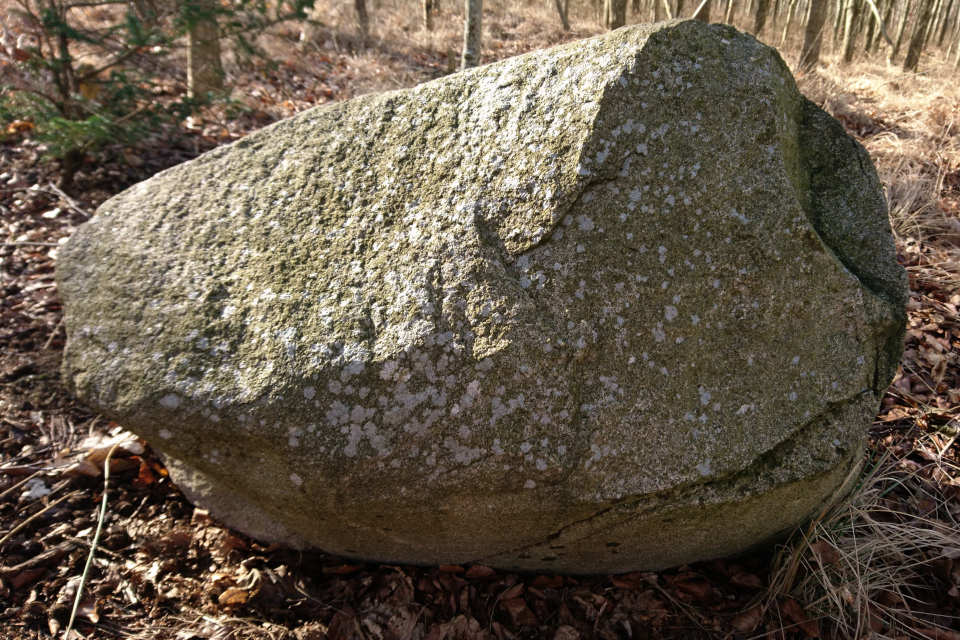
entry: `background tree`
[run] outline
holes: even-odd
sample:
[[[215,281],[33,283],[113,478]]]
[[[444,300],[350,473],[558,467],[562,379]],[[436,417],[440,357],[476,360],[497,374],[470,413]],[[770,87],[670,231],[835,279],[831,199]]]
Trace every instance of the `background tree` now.
[[[571,27],[568,18],[568,0],[555,0],[555,3],[564,31],[570,31]]]
[[[463,70],[478,66],[480,60],[482,36],[482,0],[466,0],[466,9],[464,33],[464,43],[461,64],[461,69]]]
[[[3,25],[4,40],[11,40],[13,27],[6,23],[16,20],[19,44],[4,45],[3,55],[11,61],[0,68],[0,124],[28,121],[34,137],[44,144],[45,153],[61,161],[60,186],[68,190],[88,154],[114,144],[129,145],[156,130],[164,122],[175,121],[188,114],[198,101],[223,87],[223,71],[220,61],[220,39],[229,37],[235,49],[257,54],[256,40],[266,27],[292,18],[303,19],[312,0],[229,0],[229,5],[212,0],[179,0],[172,2],[105,0],[18,0]],[[154,94],[164,77],[170,77],[171,53],[187,45],[189,95],[160,103]],[[97,11],[97,20],[86,20],[86,11]]]
[[[697,20],[707,23],[710,23],[710,16],[712,0],[702,0],[692,17]]]
[[[906,0],[905,4],[902,9],[897,30],[896,37],[887,58],[888,64],[892,63],[896,58],[901,47],[907,24],[907,20],[911,12],[912,0]]]
[[[810,0],[810,8],[809,15],[804,32],[804,38],[800,58],[800,68],[804,70],[813,69],[818,64],[821,52],[824,31],[829,9],[829,0]]]
[[[432,31],[434,27],[433,20],[433,0],[422,0],[421,4],[424,26],[428,31]]]
[[[184,0],[183,9],[188,27],[187,32],[188,43],[187,52],[187,77],[188,97],[198,101],[206,101],[209,95],[221,95],[224,91],[224,74],[221,58],[220,36],[217,18],[217,7],[214,0]]]
[[[759,37],[763,30],[766,23],[769,11],[771,0],[756,0],[756,12],[752,32],[755,36]]]
[[[919,8],[919,14],[916,20],[906,56],[903,65],[904,71],[914,71],[918,68],[919,62],[926,39],[928,28],[930,25],[934,2],[933,0],[921,0]]]
[[[355,8],[357,17],[358,25],[363,36],[366,37],[369,35],[369,18],[366,6],[366,0],[354,0]]]
[[[627,0],[604,0],[603,22],[605,27],[611,30],[619,28],[626,24]]]
[[[863,8],[863,0],[847,0],[845,9],[844,32],[841,50],[844,63],[850,63],[853,58],[861,24],[860,20]]]

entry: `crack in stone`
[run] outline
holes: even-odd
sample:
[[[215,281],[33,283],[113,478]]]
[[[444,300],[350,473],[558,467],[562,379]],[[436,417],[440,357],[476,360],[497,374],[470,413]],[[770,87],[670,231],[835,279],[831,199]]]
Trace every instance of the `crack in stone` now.
[[[583,518],[574,521],[545,536],[542,540],[492,554],[470,561],[482,564],[490,559],[508,555],[513,555],[533,550],[559,538],[572,528],[594,521],[616,509],[634,510],[621,519],[610,523],[606,528],[626,523],[639,518],[663,512],[662,508],[653,507],[649,510],[637,509],[641,504],[651,502],[658,498],[663,498],[661,504],[676,505],[696,493],[705,493],[702,488],[720,488],[719,494],[724,488],[734,488],[748,475],[758,476],[778,466],[774,460],[783,450],[788,449],[807,433],[810,427],[853,400],[873,391],[866,389],[843,400],[829,403],[824,411],[814,416],[787,438],[771,449],[759,455],[742,469],[707,481],[692,483],[661,492],[638,496],[631,496],[615,501]],[[830,470],[824,469],[823,474]]]

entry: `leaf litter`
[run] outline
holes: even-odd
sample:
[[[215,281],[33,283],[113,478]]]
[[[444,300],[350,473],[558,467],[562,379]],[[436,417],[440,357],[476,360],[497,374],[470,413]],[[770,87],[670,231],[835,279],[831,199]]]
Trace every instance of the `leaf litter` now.
[[[951,153],[916,164],[921,175],[940,176],[933,207],[914,203],[932,221],[898,225],[898,258],[910,274],[909,328],[901,369],[882,404],[865,458],[873,474],[867,487],[777,549],[665,571],[609,576],[517,575],[480,565],[427,567],[356,563],[318,552],[300,552],[251,540],[219,525],[208,513],[187,503],[148,444],[77,403],[64,389],[58,371],[64,337],[53,271],[59,246],[106,198],[149,175],[312,105],[349,97],[366,70],[353,52],[325,46],[307,52],[300,63],[246,67],[234,79],[249,103],[235,118],[222,106],[210,106],[140,147],[116,150],[86,165],[78,177],[79,192],[68,196],[54,189],[57,164],[42,162],[25,126],[0,143],[5,169],[0,178],[0,224],[6,239],[0,250],[0,612],[0,627],[11,640],[63,635],[96,527],[103,486],[103,463],[113,446],[107,517],[78,611],[77,637],[200,640],[448,639],[741,638],[891,637],[957,640],[960,636],[960,489],[957,439],[960,432],[960,253],[960,163]],[[886,170],[890,140],[904,134],[904,115],[868,99],[858,112],[859,95],[832,110],[877,157],[891,199],[902,196]],[[408,64],[412,80],[441,75],[446,52],[425,50],[406,58],[368,50],[366,61],[382,65]],[[878,568],[870,583],[863,574],[869,565]]]

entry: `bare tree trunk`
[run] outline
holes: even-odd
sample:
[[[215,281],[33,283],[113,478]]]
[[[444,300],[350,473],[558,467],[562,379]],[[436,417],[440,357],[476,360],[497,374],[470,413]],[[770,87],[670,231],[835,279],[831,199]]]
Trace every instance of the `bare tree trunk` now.
[[[710,23],[710,16],[712,0],[702,0],[695,11],[693,18],[699,21],[706,23]]]
[[[862,0],[848,0],[842,49],[843,55],[843,63],[849,63],[852,61],[859,29],[860,17],[862,10]]]
[[[794,14],[797,0],[791,0],[789,4],[781,39],[781,49],[785,44]]]
[[[932,9],[934,4],[933,0],[921,0],[918,17],[914,27],[913,32],[903,66],[904,71],[915,71],[918,67],[928,26],[931,18]]]
[[[896,39],[894,41],[894,45],[889,52],[887,60],[888,64],[891,64],[896,59],[902,44],[912,3],[912,0],[907,0],[900,16]]]
[[[464,42],[461,65],[463,70],[478,66],[481,55],[482,25],[482,0],[466,0],[466,6]]]
[[[895,0],[886,0],[883,13],[883,25],[891,25],[892,13],[896,3]],[[875,52],[881,39],[877,36],[874,40],[871,52]]]
[[[833,27],[833,45],[835,50],[838,49],[842,41],[845,16],[845,9],[847,5],[846,0],[836,0],[836,10]]]
[[[366,0],[354,0],[358,23],[362,35],[365,37],[369,34],[369,19],[366,6]]]
[[[937,46],[942,48],[947,32],[949,31],[950,19],[954,6],[954,0],[950,0],[941,22],[939,34],[937,38]]]
[[[561,21],[562,25],[564,31],[570,31],[571,29],[568,19],[562,0],[555,0],[555,4]],[[635,0],[636,3],[639,0]]]
[[[422,6],[424,26],[427,31],[432,31],[434,27],[433,16],[433,0],[422,0]]]
[[[935,0],[934,7],[932,12],[930,21],[927,28],[924,42],[924,46],[929,42],[935,32],[939,27],[944,0]]]
[[[676,18],[683,18],[683,12],[685,4],[685,0],[676,0],[676,10],[674,16]]]
[[[811,0],[810,14],[805,29],[800,61],[800,69],[806,71],[813,69],[818,64],[822,46],[823,34],[829,8],[829,0]]]
[[[864,49],[867,53],[871,53],[875,51],[881,36],[882,28],[874,21],[870,21],[867,36],[864,45]],[[878,5],[879,12],[881,16],[880,20],[886,25],[889,20],[889,16],[887,10],[888,3],[884,0],[879,0]]]
[[[662,0],[654,0],[653,5],[653,22],[661,22],[664,18],[664,9]]]
[[[865,11],[864,16],[866,25],[863,51],[869,51],[870,44],[875,35],[876,27],[875,21],[869,14],[869,12]]]
[[[757,4],[753,31],[753,35],[760,37],[767,20],[771,0],[757,0]]]
[[[613,30],[622,27],[626,24],[626,18],[627,0],[604,0],[604,24],[606,28]]]
[[[957,43],[956,55],[953,66],[955,73],[960,65],[960,42]],[[960,35],[957,36],[960,38]]]
[[[960,7],[958,7],[957,13],[954,17],[953,23],[949,28],[949,43],[945,57],[948,61],[953,52],[954,48],[958,43],[958,38],[960,38]]]
[[[224,74],[222,66],[218,24],[216,19],[217,5],[213,0],[193,0],[188,7],[191,19],[188,31],[187,66],[187,79],[188,97],[203,102],[210,93],[222,94],[224,90]]]

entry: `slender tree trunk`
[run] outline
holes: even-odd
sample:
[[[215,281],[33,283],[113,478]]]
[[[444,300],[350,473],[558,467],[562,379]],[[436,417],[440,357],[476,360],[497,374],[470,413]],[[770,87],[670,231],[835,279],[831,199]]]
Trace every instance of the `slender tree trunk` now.
[[[953,66],[954,72],[960,67],[960,42],[957,42],[956,49],[956,55]],[[960,32],[958,32],[957,38],[960,39]]]
[[[932,9],[934,4],[933,0],[921,0],[918,17],[914,27],[913,32],[905,59],[903,65],[904,70],[909,72],[917,70],[922,52],[925,38],[931,18]]]
[[[604,0],[604,24],[606,28],[613,30],[622,27],[626,24],[626,18],[627,0]]]
[[[843,62],[848,64],[852,61],[854,54],[859,29],[861,12],[863,7],[862,0],[848,0],[842,49],[843,53]]]
[[[870,22],[870,26],[864,48],[867,53],[873,53],[876,49],[881,38],[882,29],[874,20]],[[884,26],[889,23],[889,16],[887,7],[889,3],[884,0],[878,0],[878,7]]]
[[[888,64],[894,63],[902,44],[912,3],[913,0],[906,0],[906,2],[899,19],[899,23],[896,37],[894,41],[894,45],[889,52],[887,60]]]
[[[685,4],[685,0],[676,0],[676,10],[674,16],[676,18],[682,18]]]
[[[805,29],[800,61],[800,69],[806,71],[813,69],[819,62],[822,46],[823,37],[829,6],[829,0],[811,0],[810,13]]]
[[[187,77],[188,97],[201,101],[205,100],[210,93],[221,94],[224,90],[224,74],[221,61],[221,52],[219,38],[219,30],[216,17],[217,7],[215,0],[193,0],[188,6],[190,17],[190,27],[188,31],[187,66]]]
[[[939,25],[944,2],[944,0],[935,0],[934,7],[932,12],[930,21],[927,28],[924,42],[924,46],[929,42]]]
[[[958,38],[960,38],[960,8],[958,8],[957,14],[954,18],[953,23],[949,29],[949,42],[945,58],[949,60],[950,57],[958,43]]]
[[[942,19],[939,33],[937,39],[937,46],[942,49],[946,34],[949,30],[950,23],[950,19],[954,6],[954,0],[950,0]]]
[[[570,31],[571,27],[568,20],[568,17],[565,11],[562,0],[555,0],[555,4],[561,21],[562,25],[564,31]]]
[[[845,16],[846,0],[835,0],[836,9],[833,26],[833,45],[835,50],[838,49],[842,41]]]
[[[950,35],[947,49],[944,55],[945,59],[949,60],[954,50],[958,36],[958,32],[955,27],[951,27],[950,31]]]
[[[369,18],[366,6],[366,0],[354,0],[358,23],[361,33],[365,38],[369,33]]]
[[[864,10],[864,17],[866,25],[863,51],[869,51],[871,42],[875,35],[876,29],[876,22],[873,18],[870,11]]]
[[[706,23],[710,23],[710,16],[712,0],[702,0],[698,5],[695,15],[693,17],[697,20]]]
[[[464,39],[464,43],[461,66],[464,70],[478,66],[481,55],[482,21],[482,0],[466,0],[466,9]]]
[[[771,0],[757,0],[757,4],[753,31],[753,35],[759,37],[761,34],[766,23],[770,6]]]
[[[734,0],[727,0],[727,4],[726,9],[724,16],[723,22],[726,24],[732,24],[733,16]]]
[[[883,15],[883,24],[886,26],[891,24],[893,10],[896,4],[895,0],[886,0]],[[872,51],[873,53],[877,50],[880,40],[878,36],[874,41]]]
[[[429,31],[432,31],[434,27],[433,14],[433,0],[422,0],[423,21],[425,29]]]
[[[659,22],[664,19],[664,15],[663,0],[653,0],[653,22]]]
[[[794,14],[797,0],[790,0],[781,40],[781,49],[785,44]]]

